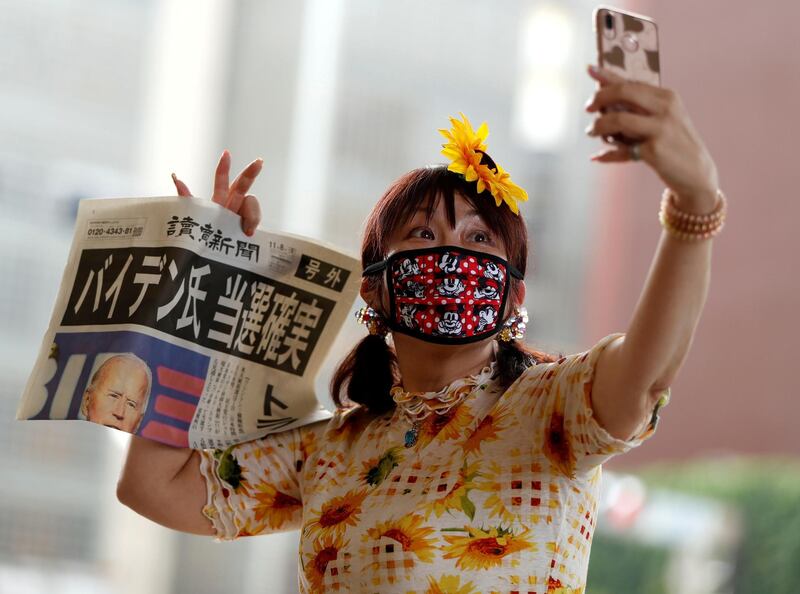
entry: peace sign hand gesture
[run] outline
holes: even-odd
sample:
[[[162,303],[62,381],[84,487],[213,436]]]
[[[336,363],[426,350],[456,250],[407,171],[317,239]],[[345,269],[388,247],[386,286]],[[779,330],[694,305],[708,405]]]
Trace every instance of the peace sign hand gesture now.
[[[259,203],[256,197],[247,193],[261,170],[263,163],[261,158],[255,160],[242,170],[230,185],[229,179],[231,156],[228,150],[223,151],[215,172],[212,200],[235,213],[240,215],[242,228],[246,235],[252,236],[261,219],[261,215]],[[192,197],[191,191],[173,172],[172,177],[179,195],[185,197]]]

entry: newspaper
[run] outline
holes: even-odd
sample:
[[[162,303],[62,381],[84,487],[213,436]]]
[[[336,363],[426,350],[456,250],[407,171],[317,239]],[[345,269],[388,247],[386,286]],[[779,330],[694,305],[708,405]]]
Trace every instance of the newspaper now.
[[[357,295],[360,279],[360,261],[336,249],[295,235],[258,229],[252,237],[242,233],[239,216],[211,201],[195,198],[164,197],[81,200],[73,241],[52,317],[17,412],[18,420],[84,419],[178,447],[221,448],[331,417],[330,413],[319,405],[314,394],[314,380]]]

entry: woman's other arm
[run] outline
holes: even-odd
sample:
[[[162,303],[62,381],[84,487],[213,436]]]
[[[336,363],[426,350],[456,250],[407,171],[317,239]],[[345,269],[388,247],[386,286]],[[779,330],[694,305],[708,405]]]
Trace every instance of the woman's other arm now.
[[[207,494],[205,481],[200,473],[200,455],[195,449],[173,447],[133,435],[131,440],[121,475],[117,485],[117,496],[120,502],[149,519],[168,528],[201,535],[214,535],[213,525],[202,513]]]
[[[189,448],[177,448],[133,435],[117,488],[117,496],[119,501],[144,516],[166,527],[197,534],[214,535],[213,525],[202,513],[207,494],[205,481],[200,472],[200,453]],[[215,169],[212,201],[240,215],[242,228],[247,235],[253,234],[261,219],[258,199],[247,193],[261,170],[263,161],[258,158],[243,169],[233,182],[229,183],[231,160],[230,153],[225,149]],[[172,178],[180,197],[193,197],[189,188],[173,174]]]

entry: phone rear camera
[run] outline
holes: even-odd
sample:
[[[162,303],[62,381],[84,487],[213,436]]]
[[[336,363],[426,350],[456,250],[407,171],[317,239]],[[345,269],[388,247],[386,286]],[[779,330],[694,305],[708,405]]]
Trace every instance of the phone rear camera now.
[[[606,12],[605,21],[605,25],[607,29],[612,29],[613,27],[613,18],[611,14],[607,13]]]

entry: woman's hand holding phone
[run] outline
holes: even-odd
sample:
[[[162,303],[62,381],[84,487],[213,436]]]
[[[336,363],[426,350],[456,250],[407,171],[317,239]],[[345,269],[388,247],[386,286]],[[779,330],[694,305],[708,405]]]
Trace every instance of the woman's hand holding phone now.
[[[716,166],[702,139],[692,123],[680,97],[674,90],[639,81],[629,81],[609,71],[590,66],[588,72],[601,86],[586,105],[586,112],[601,112],[586,129],[587,135],[604,137],[611,135],[622,134],[640,144],[641,160],[651,166],[664,183],[674,191],[691,211],[696,208],[698,212],[710,212],[714,208],[719,181]],[[592,160],[602,162],[622,162],[630,160],[630,148],[620,143],[614,143],[615,147],[591,156]],[[614,112],[602,109],[617,103],[631,106],[631,110]]]

